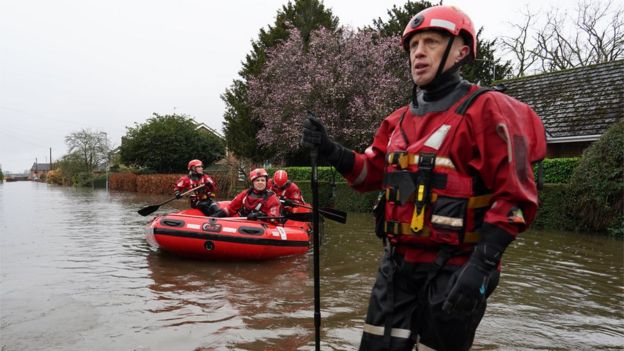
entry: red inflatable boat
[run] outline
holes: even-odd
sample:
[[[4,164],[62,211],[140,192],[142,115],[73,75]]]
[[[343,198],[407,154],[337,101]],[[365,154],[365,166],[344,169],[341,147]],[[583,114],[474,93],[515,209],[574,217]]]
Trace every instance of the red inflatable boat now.
[[[260,220],[248,220],[244,217],[232,217],[220,218],[206,217],[198,210],[191,209],[158,216],[148,223],[146,229],[146,239],[151,247],[189,257],[212,260],[263,260],[306,253],[309,248],[309,241],[312,229],[310,223],[288,220],[283,224],[274,224]]]

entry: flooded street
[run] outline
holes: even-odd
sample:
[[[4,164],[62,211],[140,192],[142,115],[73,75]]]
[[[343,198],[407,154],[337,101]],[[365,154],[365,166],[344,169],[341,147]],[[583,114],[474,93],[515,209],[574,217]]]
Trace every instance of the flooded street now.
[[[152,216],[142,217],[135,212],[145,205],[162,202],[166,197],[61,187],[31,182],[0,183],[0,347],[2,351],[45,350],[314,350],[312,254],[257,263],[207,262],[184,259],[151,251],[145,241],[143,227]],[[521,235],[507,251],[500,285],[492,297],[486,314],[478,330],[474,350],[624,350],[624,249],[622,241],[580,234],[532,231]],[[382,250],[380,242],[373,234],[371,215],[350,213],[347,226],[330,222],[325,223],[326,234],[321,248],[322,350],[357,350],[369,296]],[[169,204],[160,208],[159,213],[176,210]],[[184,208],[186,203],[178,200],[174,206]]]

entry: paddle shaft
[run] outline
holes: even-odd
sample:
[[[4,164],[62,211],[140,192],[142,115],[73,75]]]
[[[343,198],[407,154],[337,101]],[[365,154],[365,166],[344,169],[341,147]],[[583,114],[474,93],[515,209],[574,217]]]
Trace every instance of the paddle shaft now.
[[[347,217],[347,213],[342,211],[329,208],[319,208],[318,211],[320,214],[329,219],[342,223],[346,223]],[[313,209],[313,207],[305,205],[292,202],[287,200],[288,202],[281,201],[287,206],[298,207],[309,209]]]
[[[177,196],[160,203],[161,204],[147,206],[143,208],[138,211],[137,212],[143,216],[149,215],[150,214],[156,211],[159,207],[164,205],[178,198],[177,197]],[[205,186],[206,182],[181,194],[179,195],[183,196],[188,194]]]
[[[311,161],[311,184],[312,192],[313,232],[313,243],[314,251],[313,255],[314,269],[314,313],[315,335],[315,350],[320,351],[320,329],[321,321],[320,298],[320,269],[319,252],[320,244],[319,221],[319,212],[318,208],[319,204],[318,187],[318,175],[317,170],[318,148],[313,148],[310,153]]]

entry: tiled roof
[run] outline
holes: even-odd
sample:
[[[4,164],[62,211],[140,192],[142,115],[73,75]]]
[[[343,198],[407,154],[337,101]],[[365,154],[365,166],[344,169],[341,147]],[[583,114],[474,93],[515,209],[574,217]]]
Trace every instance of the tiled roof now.
[[[624,60],[619,60],[606,63],[518,78],[499,82],[503,84],[507,89],[505,93],[530,105],[542,119],[549,138],[574,137],[601,135],[614,123],[624,119]]]

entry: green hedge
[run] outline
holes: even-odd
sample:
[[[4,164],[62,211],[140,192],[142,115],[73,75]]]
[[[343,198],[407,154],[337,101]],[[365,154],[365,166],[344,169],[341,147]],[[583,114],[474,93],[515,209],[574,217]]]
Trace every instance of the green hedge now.
[[[542,162],[544,173],[544,183],[568,183],[574,170],[578,165],[580,161],[580,157],[573,157],[571,158],[562,158],[546,159]],[[289,179],[298,183],[302,181],[310,181],[311,167],[284,167],[282,168],[271,168],[267,170],[271,176],[279,169],[283,169],[287,171]],[[344,181],[341,175],[331,167],[318,167],[318,176],[319,182],[331,182],[334,177],[337,183]],[[534,173],[537,178],[538,165],[534,165]]]
[[[282,167],[280,168],[276,167],[267,169],[268,173],[272,177],[275,172],[280,169],[286,170],[289,179],[298,183],[302,181],[310,181],[311,177],[311,167]],[[333,167],[317,167],[318,178],[319,182],[331,182],[335,178],[336,182],[343,181],[341,174],[335,171]]]
[[[539,206],[537,215],[532,225],[532,228],[541,229],[552,229],[572,231],[576,229],[578,220],[567,210],[567,205],[569,193],[569,186],[566,184],[545,184],[543,189],[539,191]]]
[[[575,168],[577,167],[580,161],[580,157],[575,157],[571,158],[562,158],[546,159],[542,161],[544,179],[544,183],[568,183],[570,180]],[[537,180],[537,171],[538,167],[537,163],[534,167],[534,173]]]
[[[319,182],[319,204],[321,207],[330,206],[344,211],[353,212],[369,212],[371,211],[377,197],[377,192],[362,193],[354,190],[345,182],[339,182],[335,183],[335,196],[331,196],[333,191],[331,182]],[[310,203],[312,202],[312,194],[310,181],[297,181],[296,183],[300,188],[305,200]]]

